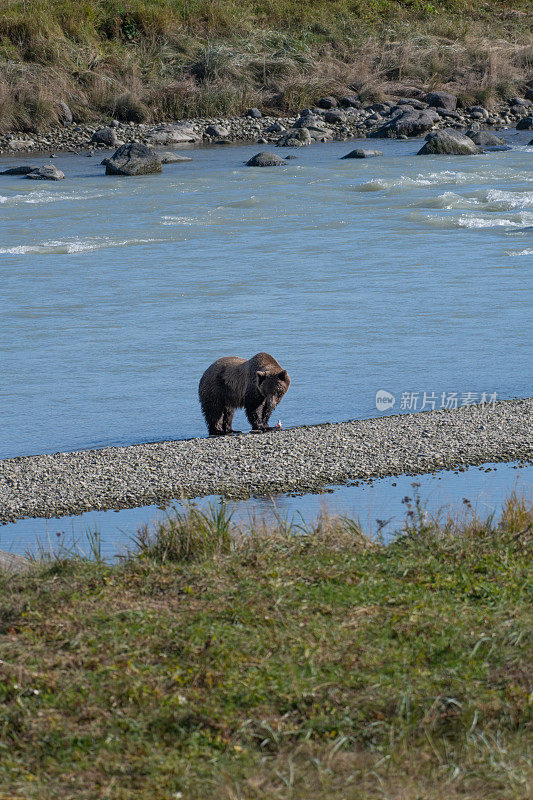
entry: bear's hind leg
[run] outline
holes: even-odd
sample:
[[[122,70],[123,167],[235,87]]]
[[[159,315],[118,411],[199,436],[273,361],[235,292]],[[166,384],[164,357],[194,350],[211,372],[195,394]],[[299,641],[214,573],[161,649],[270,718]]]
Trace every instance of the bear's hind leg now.
[[[241,431],[235,431],[232,427],[235,408],[226,408],[223,413],[222,424],[223,432],[226,434],[232,434],[241,433]]]

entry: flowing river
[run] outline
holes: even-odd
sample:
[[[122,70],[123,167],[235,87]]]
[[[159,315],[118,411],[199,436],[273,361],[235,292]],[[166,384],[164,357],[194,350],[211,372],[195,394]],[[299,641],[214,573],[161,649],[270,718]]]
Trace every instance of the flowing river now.
[[[526,147],[532,132],[506,131],[510,150],[469,157],[416,156],[420,140],[320,144],[293,151],[296,158],[280,168],[252,169],[242,163],[262,148],[257,145],[199,148],[187,151],[193,161],[163,166],[163,174],[138,178],[105,177],[99,152],[93,158],[64,154],[53,161],[67,176],[58,183],[30,181],[16,176],[0,176],[1,431],[0,458],[205,435],[197,396],[198,379],[207,365],[222,355],[270,352],[290,373],[293,385],[276,413],[285,427],[414,411],[489,399],[531,396],[531,346],[530,279],[533,260],[533,147]],[[364,160],[340,160],[355,146],[380,147],[384,157]],[[43,164],[47,157],[0,158],[0,170],[16,164]],[[376,393],[382,389],[393,396],[376,409]],[[237,413],[235,426],[248,429],[244,415]]]

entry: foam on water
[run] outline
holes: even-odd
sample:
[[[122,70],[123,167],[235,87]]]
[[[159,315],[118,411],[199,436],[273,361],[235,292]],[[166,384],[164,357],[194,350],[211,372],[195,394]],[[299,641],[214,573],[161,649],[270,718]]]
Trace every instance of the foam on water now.
[[[31,191],[26,194],[19,194],[8,196],[0,195],[0,204],[4,204],[10,206],[14,206],[22,204],[44,204],[64,201],[68,202],[83,201],[90,199],[97,199],[105,196],[105,193],[97,191],[69,192],[56,192],[43,190],[41,191]]]
[[[0,248],[0,254],[22,255],[61,254],[77,254],[113,247],[122,247],[161,242],[165,240],[151,238],[139,239],[114,240],[107,237],[102,237],[93,239],[81,240],[82,239],[67,241],[46,241],[41,244],[27,245],[21,245],[5,248]]]

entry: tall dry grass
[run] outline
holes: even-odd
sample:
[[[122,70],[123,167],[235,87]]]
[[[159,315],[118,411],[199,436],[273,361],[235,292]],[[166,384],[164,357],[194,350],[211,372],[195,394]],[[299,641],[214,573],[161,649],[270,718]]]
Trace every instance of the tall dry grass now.
[[[533,81],[533,34],[525,0],[503,6],[495,1],[482,4],[459,0],[393,2],[380,0],[370,3],[345,0],[305,3],[288,0],[232,3],[228,0],[186,2],[182,0],[109,0],[105,3],[67,0],[0,0],[0,130],[37,130],[58,122],[58,99],[68,102],[77,122],[112,117],[135,121],[240,113],[251,104],[281,112],[293,112],[316,101],[321,94],[356,91],[369,98],[377,98],[395,90],[444,88],[459,94],[464,103],[481,102],[488,105],[517,92]]]

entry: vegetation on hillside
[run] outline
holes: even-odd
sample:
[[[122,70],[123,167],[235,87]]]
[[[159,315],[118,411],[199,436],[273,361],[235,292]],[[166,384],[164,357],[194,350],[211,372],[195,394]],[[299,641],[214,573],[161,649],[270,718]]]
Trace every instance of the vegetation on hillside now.
[[[531,756],[533,664],[532,631],[533,569],[531,555],[533,510],[512,496],[498,521],[478,518],[465,503],[466,517],[437,523],[427,517],[417,497],[406,500],[406,523],[389,545],[367,539],[353,520],[323,515],[312,526],[297,526],[281,518],[273,528],[256,519],[247,532],[236,530],[224,506],[203,512],[193,506],[174,515],[154,533],[139,533],[136,554],[116,565],[102,563],[95,546],[95,559],[59,558],[32,567],[24,574],[0,576],[0,798],[154,799],[299,800],[353,800],[423,798],[427,800],[519,800],[531,797],[533,774]]]
[[[134,121],[167,119],[188,116],[240,113],[249,105],[289,112],[315,100],[323,93],[350,89],[377,98],[393,84],[453,88],[468,102],[478,100],[488,103],[519,89],[533,77],[533,42],[530,0],[344,0],[113,0],[0,0],[0,129],[39,130],[60,118],[58,98],[68,103],[79,121],[112,116]]]

